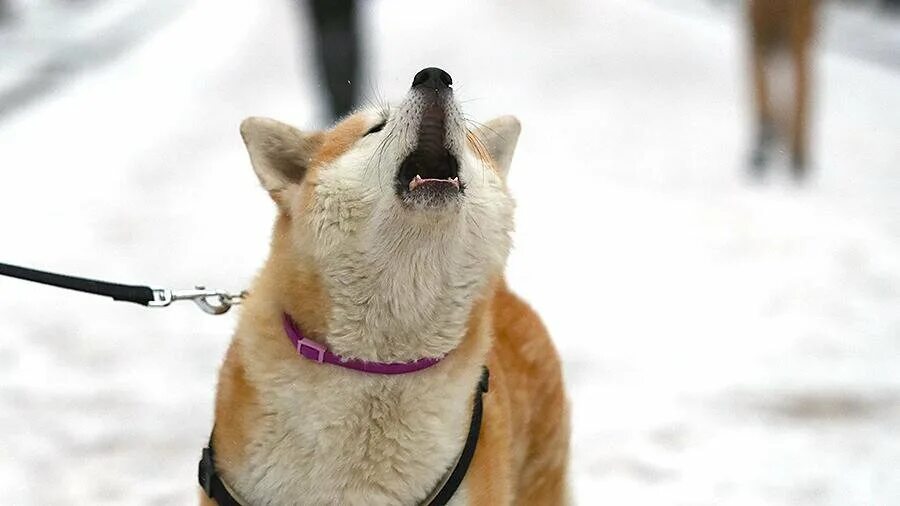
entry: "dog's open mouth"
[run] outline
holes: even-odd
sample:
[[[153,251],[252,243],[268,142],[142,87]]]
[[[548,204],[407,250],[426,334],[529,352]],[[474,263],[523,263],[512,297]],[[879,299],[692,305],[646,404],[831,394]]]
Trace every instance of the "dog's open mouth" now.
[[[459,178],[459,167],[457,159],[445,147],[437,150],[426,150],[418,149],[412,152],[401,164],[397,174],[396,186],[399,195],[405,199],[426,200],[432,200],[436,197],[451,197],[464,192],[464,186]]]
[[[431,206],[439,205],[460,196],[466,188],[459,177],[459,164],[457,159],[445,146],[446,124],[446,114],[442,99],[428,95],[428,104],[423,111],[418,131],[417,147],[401,163],[396,176],[396,190],[401,199],[408,203],[416,202]]]

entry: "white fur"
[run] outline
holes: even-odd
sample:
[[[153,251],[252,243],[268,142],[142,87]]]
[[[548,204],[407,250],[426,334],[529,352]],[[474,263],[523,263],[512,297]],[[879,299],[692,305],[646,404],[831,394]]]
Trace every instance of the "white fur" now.
[[[294,220],[293,236],[296,253],[313,257],[321,272],[331,304],[327,345],[339,355],[377,361],[405,361],[451,354],[465,336],[470,311],[491,277],[502,271],[510,246],[513,206],[502,177],[475,155],[465,140],[465,131],[455,104],[449,103],[447,146],[458,159],[465,193],[460,202],[437,209],[421,209],[401,203],[393,187],[398,165],[414,147],[422,99],[413,92],[392,114],[383,131],[363,138],[339,158],[319,169],[314,189],[316,202],[306,221]],[[226,474],[229,485],[249,504],[342,504],[346,505],[413,504],[427,496],[459,456],[470,421],[472,397],[482,363],[465,363],[462,376],[448,376],[449,360],[421,372],[398,376],[378,376],[317,364],[292,356],[263,356],[270,348],[255,346],[258,339],[287,338],[255,335],[240,328],[236,340],[246,360],[248,381],[259,388],[259,401],[268,415],[258,437],[247,445],[247,459]],[[453,504],[466,504],[465,484],[454,496]],[[305,206],[296,187],[292,205]],[[373,125],[380,120],[376,111],[368,111]],[[477,352],[484,358],[487,342]]]
[[[403,158],[416,147],[408,132],[415,132],[421,107],[414,93],[393,116],[382,132],[389,136],[387,141],[380,136],[368,136],[328,167],[320,169],[315,191],[317,205],[310,217],[311,223],[299,223],[298,227],[312,226],[313,238],[303,232],[296,234],[304,240],[295,247],[311,252],[320,266],[332,306],[327,344],[340,355],[376,361],[405,361],[444,355],[459,345],[475,297],[481,294],[490,276],[501,271],[509,250],[513,205],[501,177],[474,155],[464,140],[464,130],[454,106],[448,116],[447,146],[460,162],[460,178],[466,190],[458,205],[439,209],[410,209],[400,202],[394,190],[394,177]]]
[[[473,382],[448,381],[441,364],[411,376],[387,377],[361,374],[309,362],[295,363],[281,361],[276,368],[247,369],[249,381],[263,387],[258,393],[260,401],[270,416],[265,419],[265,426],[253,429],[257,436],[248,447],[243,465],[225,477],[246,504],[363,505],[415,504],[432,492],[461,451],[470,419],[470,402],[479,371],[476,365],[463,376]],[[245,345],[245,353],[253,353],[251,338]]]

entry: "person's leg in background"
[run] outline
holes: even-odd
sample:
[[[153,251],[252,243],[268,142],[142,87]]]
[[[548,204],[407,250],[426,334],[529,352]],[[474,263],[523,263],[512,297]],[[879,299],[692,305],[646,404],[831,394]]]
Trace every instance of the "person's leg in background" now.
[[[326,93],[329,101],[330,113],[333,117],[337,118],[351,111],[356,104],[358,97],[355,91],[359,88],[356,82],[358,76],[360,47],[359,42],[359,25],[355,0],[309,0],[311,19],[315,30],[314,37],[316,56],[327,88]]]

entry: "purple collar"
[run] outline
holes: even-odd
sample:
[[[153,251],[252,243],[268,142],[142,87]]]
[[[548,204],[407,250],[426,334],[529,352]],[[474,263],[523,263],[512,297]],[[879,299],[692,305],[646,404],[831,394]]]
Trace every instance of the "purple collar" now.
[[[319,363],[327,363],[367,373],[392,375],[410,373],[425,369],[434,365],[441,361],[443,357],[437,358],[423,358],[409,363],[393,363],[369,362],[357,359],[347,359],[333,353],[324,345],[306,337],[287,313],[283,313],[283,328],[300,356]]]

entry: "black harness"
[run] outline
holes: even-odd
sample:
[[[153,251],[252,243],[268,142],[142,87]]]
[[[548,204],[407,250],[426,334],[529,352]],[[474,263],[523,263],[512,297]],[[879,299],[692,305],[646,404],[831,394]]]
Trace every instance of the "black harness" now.
[[[431,494],[426,506],[442,506],[446,505],[463,481],[474,455],[479,437],[483,412],[483,394],[488,391],[489,383],[489,370],[484,366],[481,378],[476,388],[470,426],[465,444],[453,469],[444,481],[436,486],[436,492]],[[215,455],[211,437],[208,446],[203,449],[198,472],[199,484],[208,497],[214,500],[220,506],[243,506],[231,494],[222,480],[215,467]]]

